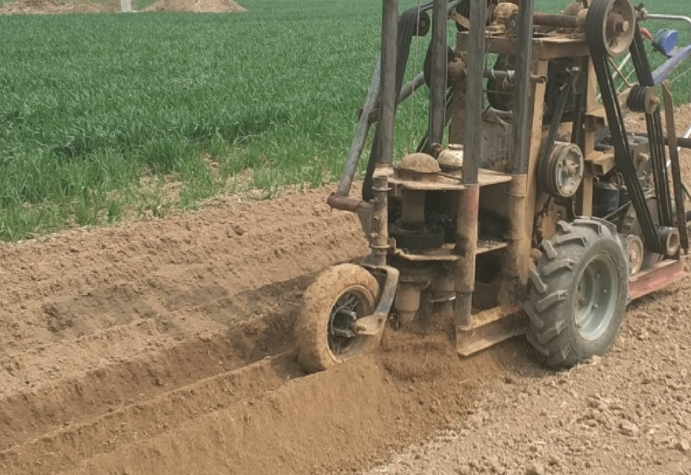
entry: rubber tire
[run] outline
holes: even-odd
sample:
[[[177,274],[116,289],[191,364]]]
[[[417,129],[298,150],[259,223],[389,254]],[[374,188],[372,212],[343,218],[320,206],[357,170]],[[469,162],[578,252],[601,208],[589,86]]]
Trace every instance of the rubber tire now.
[[[295,325],[298,351],[297,360],[304,371],[311,373],[322,371],[342,362],[364,354],[380,345],[383,327],[379,334],[371,336],[362,336],[356,347],[344,358],[331,353],[328,343],[328,327],[331,310],[338,299],[347,291],[358,290],[366,300],[366,308],[373,313],[380,294],[380,285],[374,276],[361,266],[350,264],[342,264],[328,268],[319,275],[304,294],[302,306]]]
[[[610,350],[622,323],[628,300],[628,262],[621,242],[614,226],[610,223],[594,218],[579,218],[572,223],[558,222],[557,232],[551,240],[542,242],[542,254],[536,266],[530,273],[530,299],[522,306],[529,317],[530,325],[527,337],[532,346],[544,357],[548,366],[554,369],[569,368],[596,355],[602,356]],[[615,267],[615,274],[619,280],[618,293],[614,301],[615,309],[608,326],[597,339],[590,341],[583,338],[576,327],[576,304],[578,281],[592,259],[603,253],[610,257]]]

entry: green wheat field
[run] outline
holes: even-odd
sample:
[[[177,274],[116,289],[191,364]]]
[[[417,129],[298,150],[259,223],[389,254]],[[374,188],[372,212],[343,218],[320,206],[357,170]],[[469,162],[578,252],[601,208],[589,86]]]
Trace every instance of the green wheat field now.
[[[337,179],[354,130],[357,110],[363,101],[378,54],[380,2],[373,0],[328,1],[320,0],[248,0],[239,2],[248,12],[229,14],[196,14],[174,13],[23,15],[0,16],[0,30],[3,40],[0,49],[0,240],[17,241],[75,226],[104,225],[129,216],[162,216],[174,208],[192,209],[220,195],[256,190],[252,198],[269,198],[288,185],[315,186]],[[425,90],[400,109],[397,148],[400,154],[415,146],[426,125]],[[650,9],[660,13],[691,14],[688,0],[664,1]],[[566,1],[538,0],[542,11],[557,12]],[[414,64],[419,71],[426,44],[413,45]],[[688,98],[691,74],[674,85]],[[680,24],[686,42],[691,37]],[[415,4],[406,0],[401,8]],[[660,25],[648,26],[654,32]]]

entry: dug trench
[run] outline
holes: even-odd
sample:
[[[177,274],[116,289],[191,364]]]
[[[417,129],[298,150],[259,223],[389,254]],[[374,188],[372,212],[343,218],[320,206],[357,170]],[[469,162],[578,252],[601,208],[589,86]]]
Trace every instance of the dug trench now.
[[[323,203],[327,189],[292,194],[269,202],[235,203],[160,220],[129,223],[106,229],[69,231],[42,241],[3,247],[0,251],[0,304],[0,474],[63,474],[316,473],[361,468],[461,417],[483,383],[526,361],[525,350],[512,343],[464,361],[459,360],[446,327],[438,322],[423,331],[387,332],[379,352],[325,372],[306,376],[295,363],[293,326],[303,292],[318,271],[332,264],[358,258],[368,251],[356,220],[351,214],[330,211]]]

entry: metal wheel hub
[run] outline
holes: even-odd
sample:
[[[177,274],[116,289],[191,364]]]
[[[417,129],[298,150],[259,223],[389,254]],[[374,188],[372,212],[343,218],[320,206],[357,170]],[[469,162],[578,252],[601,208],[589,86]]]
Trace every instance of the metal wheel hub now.
[[[343,355],[349,351],[360,337],[355,333],[355,325],[356,321],[371,312],[367,307],[366,299],[358,289],[351,289],[343,293],[332,307],[329,318],[327,335],[329,348],[334,355]]]
[[[541,166],[540,175],[541,183],[545,191],[556,197],[568,198],[574,195],[580,186],[584,173],[585,168],[583,155],[579,147],[574,144],[561,142],[557,142],[554,147],[547,163]]]
[[[599,36],[599,51],[610,57],[619,57],[626,53],[634,39],[636,27],[636,11],[630,0],[595,0],[589,10],[588,16],[593,17],[593,21],[587,21],[586,27],[591,33]]]
[[[576,297],[576,327],[581,337],[589,341],[597,340],[604,334],[613,319],[619,287],[615,265],[612,259],[604,254],[599,254],[589,262],[579,280]]]

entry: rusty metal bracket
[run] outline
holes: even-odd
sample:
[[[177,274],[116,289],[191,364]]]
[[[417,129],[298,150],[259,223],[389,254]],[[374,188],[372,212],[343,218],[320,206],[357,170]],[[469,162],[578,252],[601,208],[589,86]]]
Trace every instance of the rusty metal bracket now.
[[[375,335],[379,333],[386,322],[392,306],[400,277],[400,273],[398,269],[390,266],[374,266],[363,263],[363,267],[371,271],[377,271],[384,272],[386,275],[380,298],[374,313],[371,315],[357,320],[354,330],[357,335]]]

